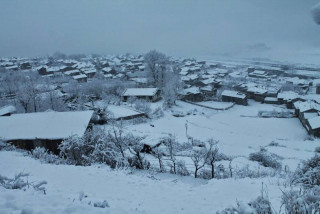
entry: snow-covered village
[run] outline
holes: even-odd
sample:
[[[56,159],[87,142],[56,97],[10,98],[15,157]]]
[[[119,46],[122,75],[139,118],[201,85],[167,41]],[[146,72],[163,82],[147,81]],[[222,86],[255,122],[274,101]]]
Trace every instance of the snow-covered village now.
[[[0,36],[0,214],[20,214],[65,213],[156,214],[161,213],[202,214],[320,214],[320,6],[317,1],[303,2],[285,0],[281,3],[274,1],[267,2],[246,0],[240,3],[204,2],[137,2],[138,6],[127,2],[81,2],[77,11],[63,17],[66,23],[60,22],[56,13],[61,6],[74,9],[72,4],[61,2],[48,4],[43,1],[32,0],[27,5],[12,1],[4,2],[0,12],[1,25],[8,35]],[[171,32],[167,19],[158,14],[160,9],[175,10],[179,18],[171,17],[173,22],[192,23],[189,19],[182,21],[189,14],[178,9],[183,4],[188,11],[194,9],[196,20],[209,17],[207,8],[214,5],[217,19],[212,23],[219,26],[235,20],[244,26],[236,37],[249,36],[248,41],[255,40],[257,36],[249,35],[246,29],[256,26],[258,32],[262,26],[243,18],[246,14],[253,19],[261,15],[260,10],[266,12],[260,21],[268,26],[280,25],[277,39],[281,43],[290,42],[281,33],[282,26],[295,22],[297,39],[289,48],[268,56],[272,49],[261,44],[245,47],[239,55],[233,55],[237,45],[235,37],[230,37],[218,54],[202,54],[204,49],[198,49],[207,37],[195,37],[192,30],[186,33],[180,44],[188,43],[195,54],[179,46],[180,42],[170,38],[180,33],[181,29]],[[168,42],[150,43],[148,36],[125,43],[126,36],[115,36],[113,43],[124,42],[124,47],[99,49],[89,49],[82,43],[75,49],[68,37],[75,34],[67,29],[73,24],[94,31],[95,27],[84,25],[87,15],[110,7],[110,19],[126,26],[127,19],[134,21],[138,31],[152,28],[153,24],[158,27],[164,27],[170,33],[161,35]],[[19,20],[21,29],[32,22],[41,27],[37,33],[25,31],[26,38],[34,42],[26,45],[18,30],[9,24]],[[310,31],[308,39],[313,49],[309,52],[295,50],[294,43],[304,43],[302,29]],[[226,7],[228,14],[234,13],[233,8],[241,9],[238,16],[222,19]],[[90,19],[93,25],[102,26],[99,13],[95,13]],[[41,42],[47,30],[56,38],[47,44]],[[276,7],[290,3],[284,19]],[[101,45],[101,36],[83,38],[94,41],[91,45]],[[140,12],[151,20],[141,21],[139,16],[132,16],[131,11]],[[129,15],[121,20],[120,8],[126,8]],[[119,33],[124,27],[102,27]],[[199,34],[207,32],[207,24],[204,29],[199,27]],[[36,4],[49,13],[32,8]],[[134,46],[144,43],[149,44],[140,49]],[[63,30],[67,33],[58,36],[53,34]],[[278,16],[280,23],[272,22],[274,16]],[[188,36],[197,38],[200,42],[190,41]],[[227,38],[217,36],[220,44]],[[11,41],[19,40],[19,45],[11,45]],[[47,28],[47,22],[58,26]],[[172,51],[170,45],[179,52]]]

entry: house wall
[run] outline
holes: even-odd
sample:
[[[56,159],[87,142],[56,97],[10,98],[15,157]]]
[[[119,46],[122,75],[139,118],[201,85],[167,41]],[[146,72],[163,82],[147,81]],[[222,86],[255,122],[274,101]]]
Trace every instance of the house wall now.
[[[36,148],[37,147],[43,147],[56,154],[60,153],[59,152],[58,147],[59,145],[62,141],[62,139],[54,140],[41,139],[31,140],[26,140],[20,139],[22,140],[13,140],[9,142],[18,148],[23,149],[30,151]]]
[[[225,102],[233,102],[240,105],[248,105],[247,100],[247,98],[241,99],[243,98],[232,97],[226,96],[222,96],[222,101]]]

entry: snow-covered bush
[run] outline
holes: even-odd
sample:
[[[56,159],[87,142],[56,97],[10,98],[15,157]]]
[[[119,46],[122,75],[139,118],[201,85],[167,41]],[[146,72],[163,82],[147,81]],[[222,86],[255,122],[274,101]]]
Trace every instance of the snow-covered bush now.
[[[4,187],[6,189],[21,189],[25,190],[25,189],[30,187],[31,186],[37,191],[41,191],[45,194],[46,194],[46,190],[44,186],[42,186],[48,183],[46,181],[42,181],[37,183],[29,183],[28,181],[29,173],[20,172],[13,177],[15,178],[9,178],[5,176],[0,175],[0,186]]]
[[[34,158],[39,159],[44,162],[48,163],[59,164],[63,162],[63,160],[59,157],[51,152],[42,147],[36,147],[31,153]]]
[[[16,149],[14,145],[10,144],[0,140],[0,151],[14,151]]]
[[[146,160],[145,159],[141,152],[143,148],[144,144],[141,142],[143,138],[144,137],[133,136],[135,135],[129,134],[127,135],[128,143],[128,147],[129,151],[133,156],[132,158],[131,156],[129,163],[130,163],[132,167],[136,167],[138,169],[149,169],[150,167],[150,163]]]
[[[266,197],[258,196],[256,199],[248,203],[248,204],[240,202],[237,202],[237,205],[234,207],[230,207],[225,209],[221,211],[218,211],[217,214],[272,214],[273,212],[272,210],[270,201]]]
[[[314,151],[317,153],[320,153],[320,147],[316,147]]]
[[[29,176],[29,173],[25,173],[21,172],[14,176],[14,178],[10,178],[0,175],[0,185],[7,189],[21,189],[25,188],[28,184],[28,183],[24,178]]]
[[[177,161],[176,166],[176,173],[179,175],[186,176],[190,175],[190,173],[187,169],[184,161],[180,160],[181,161]]]
[[[117,152],[115,147],[113,143],[109,141],[107,136],[103,130],[97,128],[88,130],[83,137],[72,136],[64,140],[59,146],[60,152],[60,156],[66,159],[68,163],[72,164],[81,165],[89,165],[92,163],[105,163],[115,168],[119,160],[121,160],[120,154]]]
[[[303,163],[296,171],[293,179],[293,183],[300,184],[307,188],[311,188],[315,186],[320,186],[320,155],[316,154],[315,156],[308,160],[304,162]]]
[[[271,214],[273,213],[272,210],[270,201],[266,198],[262,196],[258,196],[257,198],[249,203],[249,206],[253,208],[257,214]]]
[[[201,170],[198,176],[198,178],[207,179],[212,179],[212,174],[211,170],[206,169],[202,169],[204,170]]]
[[[92,205],[94,205],[94,207],[104,208],[109,207],[109,205],[107,201],[105,200],[101,202],[96,202]]]
[[[273,177],[276,175],[277,175],[278,170],[272,168],[266,169],[250,169],[249,165],[247,165],[241,168],[237,168],[233,169],[232,170],[233,177],[238,178],[248,178],[246,177],[253,178],[257,178],[266,177],[268,176]]]
[[[301,191],[294,190],[284,191],[281,200],[282,203],[281,208],[284,207],[284,212],[287,214],[297,213],[302,214],[307,214],[320,213],[320,187],[318,186],[316,187],[311,189],[299,190]]]
[[[279,157],[264,150],[261,150],[261,151],[249,154],[249,159],[252,161],[256,161],[260,163],[264,166],[266,167],[270,167],[276,169],[280,169],[281,167],[281,163],[278,161]]]
[[[134,104],[134,108],[139,111],[146,114],[149,117],[151,117],[152,109],[151,111],[150,103],[145,100],[143,100],[139,99],[135,101]]]
[[[164,113],[161,107],[159,107],[155,109],[154,110],[152,113],[152,117],[153,119],[157,119],[163,117],[164,115]]]

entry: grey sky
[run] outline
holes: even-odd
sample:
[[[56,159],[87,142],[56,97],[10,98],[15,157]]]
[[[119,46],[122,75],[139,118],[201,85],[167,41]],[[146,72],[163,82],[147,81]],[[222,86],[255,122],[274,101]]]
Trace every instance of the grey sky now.
[[[143,53],[151,49],[157,49],[171,55],[190,56],[218,54],[240,55],[262,53],[271,53],[285,54],[297,51],[320,50],[320,27],[314,23],[310,14],[310,9],[320,0],[200,0],[161,0],[157,1],[149,0],[62,0],[26,0],[0,0],[0,56],[31,56],[49,54],[58,51],[69,53],[99,53],[103,54],[114,53]]]

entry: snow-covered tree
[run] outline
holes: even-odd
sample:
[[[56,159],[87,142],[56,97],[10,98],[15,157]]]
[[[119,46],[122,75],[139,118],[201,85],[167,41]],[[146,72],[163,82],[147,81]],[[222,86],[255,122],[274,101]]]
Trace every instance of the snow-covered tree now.
[[[144,55],[144,58],[146,63],[146,67],[152,82],[155,86],[162,88],[164,84],[165,78],[165,76],[167,72],[167,67],[169,62],[168,57],[164,54],[155,50],[152,50],[150,51]]]
[[[164,145],[167,146],[168,152],[168,157],[171,163],[170,165],[171,169],[171,172],[175,174],[177,173],[176,165],[177,165],[176,155],[178,151],[178,144],[176,140],[174,135],[170,134],[169,134],[167,138],[166,136],[163,140]]]
[[[183,85],[182,80],[181,82],[180,76],[177,69],[175,68],[173,68],[171,72],[168,72],[166,76],[166,80],[162,89],[162,93],[164,100],[164,104],[169,108],[175,105],[176,101],[178,98],[178,92],[182,89]]]
[[[313,7],[311,11],[312,16],[315,22],[319,25],[320,25],[320,3],[319,3]]]

